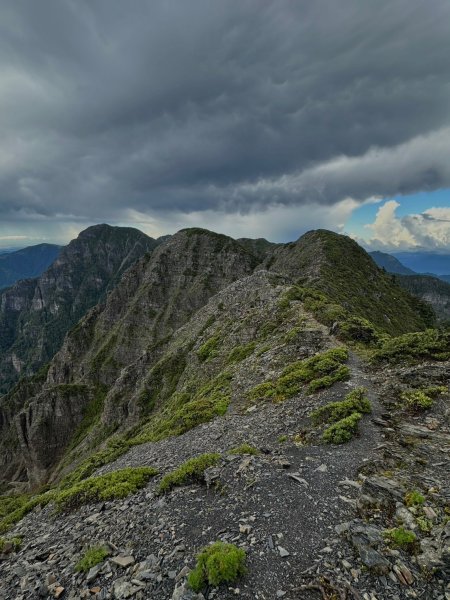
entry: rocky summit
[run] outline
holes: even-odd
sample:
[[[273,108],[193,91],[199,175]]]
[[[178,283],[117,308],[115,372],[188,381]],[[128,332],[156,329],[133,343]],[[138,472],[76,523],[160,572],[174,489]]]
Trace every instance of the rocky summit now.
[[[133,229],[91,227],[63,250],[51,267],[38,279],[19,282],[2,294],[2,390],[0,403],[0,598],[25,600],[37,598],[202,600],[209,599],[403,600],[409,598],[450,599],[450,393],[450,333],[428,303],[408,292],[350,238],[323,230],[311,231],[290,244],[272,244],[264,240],[234,239],[202,229],[186,229],[156,242]]]

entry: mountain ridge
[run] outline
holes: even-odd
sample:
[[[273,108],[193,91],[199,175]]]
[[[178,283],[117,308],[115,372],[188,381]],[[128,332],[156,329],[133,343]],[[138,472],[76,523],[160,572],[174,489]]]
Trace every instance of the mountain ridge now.
[[[385,273],[351,239],[321,230],[310,232],[292,244],[272,246],[264,241],[238,240],[197,228],[176,233],[132,263],[106,295],[71,328],[51,362],[0,399],[0,489],[8,494],[0,498],[0,591],[0,595],[26,597],[97,598],[156,597],[165,600],[201,600],[210,597],[252,599],[259,597],[312,598],[316,590],[362,597],[369,590],[378,598],[409,599],[411,589],[421,597],[439,598],[447,572],[445,504],[448,493],[448,464],[442,451],[448,441],[447,417],[450,348],[448,330],[429,329],[430,309],[398,286],[396,276]],[[190,585],[195,556],[204,548],[238,548],[247,565],[241,580],[218,587]],[[415,545],[413,554],[390,541],[403,529]]]
[[[374,324],[380,331],[402,333],[427,327],[419,305],[376,267],[368,255],[352,239],[322,230],[307,233],[294,243],[272,247],[264,243],[264,252],[253,253],[253,246],[201,228],[182,230],[136,261],[107,296],[103,305],[97,305],[69,332],[62,347],[50,364],[42,390],[38,385],[22,410],[23,398],[13,394],[6,399],[21,410],[8,427],[15,427],[23,454],[18,453],[14,469],[21,472],[25,464],[32,482],[44,483],[70,440],[69,431],[79,431],[71,443],[81,434],[80,427],[92,428],[99,418],[106,437],[119,428],[133,427],[144,415],[141,400],[146,394],[145,370],[153,371],[161,360],[175,370],[177,383],[184,364],[197,361],[189,348],[182,355],[164,356],[172,336],[193,319],[208,301],[233,282],[265,268],[275,277],[288,277],[284,286],[301,284],[333,298],[334,304],[326,305],[326,326],[350,315],[361,317],[369,305],[368,316],[382,314]],[[400,303],[401,319],[392,307],[396,300]],[[351,258],[350,267],[343,266],[343,255]],[[47,438],[49,430],[53,432],[52,444]],[[214,344],[214,335],[203,343]],[[273,326],[276,330],[282,323],[275,320]],[[89,424],[85,418],[87,413],[92,415]],[[354,282],[348,281],[349,269]],[[53,407],[50,411],[45,407],[50,403]]]
[[[115,228],[108,225],[98,225],[87,228],[67,246],[62,249],[54,262],[39,278],[20,281],[0,293],[0,375],[2,382],[0,390],[4,392],[22,375],[32,373],[49,360],[60,346],[67,330],[77,322],[89,308],[98,303],[110,288],[114,286],[122,274],[139,256],[155,247],[156,242],[141,232],[131,228]]]

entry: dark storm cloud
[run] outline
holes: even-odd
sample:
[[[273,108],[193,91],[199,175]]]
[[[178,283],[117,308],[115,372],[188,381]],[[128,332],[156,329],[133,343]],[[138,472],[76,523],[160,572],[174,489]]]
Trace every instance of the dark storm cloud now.
[[[42,217],[96,220],[121,219],[127,209],[145,212],[216,210],[245,212],[272,204],[335,203],[349,196],[361,201],[373,195],[387,195],[450,186],[450,60],[450,3],[446,0],[381,0],[377,2],[313,0],[307,2],[247,0],[214,1],[110,0],[47,0],[18,2],[13,0],[0,5],[0,219],[10,222]]]

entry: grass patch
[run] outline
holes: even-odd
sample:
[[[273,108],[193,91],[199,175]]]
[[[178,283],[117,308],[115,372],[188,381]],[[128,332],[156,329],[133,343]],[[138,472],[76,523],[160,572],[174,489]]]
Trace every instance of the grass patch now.
[[[391,529],[385,530],[383,534],[386,539],[392,546],[396,547],[401,548],[410,552],[414,550],[417,540],[416,534],[412,531],[408,530],[403,527],[399,527]]]
[[[94,546],[87,549],[82,558],[78,562],[75,566],[75,571],[80,572],[88,572],[91,568],[104,561],[105,559],[110,553],[106,547],[102,546]]]
[[[401,394],[400,398],[407,408],[417,411],[427,410],[433,406],[434,399],[441,394],[448,392],[447,388],[443,386],[432,386],[427,388],[412,390],[407,390]]]
[[[0,553],[2,553],[6,550],[12,549],[15,552],[19,550],[22,544],[22,538],[20,537],[6,538],[0,537]]]
[[[93,454],[70,473],[61,481],[60,488],[64,489],[72,487],[75,484],[84,480],[89,477],[99,468],[115,460],[130,448],[130,444],[123,436],[117,436],[110,439],[106,444],[105,448]]]
[[[151,478],[157,474],[156,470],[150,467],[141,467],[139,468],[128,468],[103,475],[89,478],[55,494],[54,502],[58,511],[68,511],[87,503],[118,498],[123,498],[137,491],[146,485]]]
[[[55,495],[54,491],[51,490],[44,493],[28,498],[28,500],[21,504],[15,509],[8,513],[0,522],[0,533],[3,533],[7,531],[15,524],[19,521],[36,507],[39,506],[43,507],[53,500]]]
[[[344,347],[331,349],[305,360],[295,362],[285,368],[278,379],[265,382],[254,387],[247,395],[252,402],[263,399],[271,399],[275,401],[280,401],[296,395],[307,385],[307,392],[311,393],[319,389],[331,386],[335,382],[348,379],[350,374],[349,368],[343,364],[348,359],[348,352]]]
[[[228,454],[235,455],[257,455],[260,453],[258,449],[248,444],[245,443],[241,445],[233,448],[228,451]]]
[[[190,459],[184,463],[174,471],[164,476],[161,481],[158,488],[159,493],[165,493],[176,487],[198,482],[204,482],[204,471],[208,468],[217,464],[220,458],[220,454],[214,453],[206,453],[194,458]]]
[[[338,421],[326,429],[321,437],[326,443],[341,444],[350,441],[353,436],[357,431],[358,425],[362,417],[361,413],[355,412],[350,415]]]
[[[30,497],[26,495],[15,495],[13,496],[0,496],[0,520],[21,507],[28,502]]]
[[[357,412],[363,414],[367,414],[371,412],[371,405],[365,394],[366,394],[365,388],[357,388],[346,395],[344,400],[330,403],[313,411],[310,416],[314,424],[325,423],[335,423],[351,415],[352,413]]]
[[[208,422],[217,416],[221,416],[226,413],[230,400],[230,383],[232,376],[229,372],[224,372],[202,387],[193,395],[187,392],[175,392],[159,413],[151,418],[138,434],[129,440],[129,445],[135,445],[151,441],[158,441],[167,437],[180,435],[203,423]]]
[[[404,498],[405,505],[409,507],[416,506],[418,506],[424,504],[425,500],[425,498],[421,493],[416,490],[412,490],[407,493]]]
[[[227,359],[227,363],[236,363],[240,362],[249,356],[254,352],[256,346],[256,342],[250,342],[250,343],[233,348],[229,354]]]
[[[231,583],[246,573],[245,560],[246,562],[246,554],[244,550],[239,548],[233,544],[226,543],[218,541],[211,545],[202,549],[202,551],[198,554],[196,568],[188,575],[188,581],[189,585],[195,592],[199,592],[208,585],[216,587],[223,583]]]
[[[385,340],[380,349],[372,353],[372,360],[375,362],[386,362],[397,363],[402,361],[415,362],[425,359],[431,359],[441,361],[450,360],[450,331],[441,331],[434,329],[428,329],[427,331],[406,334]]]
[[[201,345],[197,352],[197,355],[200,361],[203,362],[207,361],[217,356],[218,352],[217,348],[221,340],[221,336],[220,331],[213,336],[208,339],[203,345]]]

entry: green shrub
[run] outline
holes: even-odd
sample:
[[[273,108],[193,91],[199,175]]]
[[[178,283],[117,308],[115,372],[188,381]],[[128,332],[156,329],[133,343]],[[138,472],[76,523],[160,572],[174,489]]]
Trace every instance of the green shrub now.
[[[406,494],[404,498],[405,504],[409,507],[421,505],[425,502],[425,498],[421,493],[416,490],[412,490],[407,493]]]
[[[258,449],[248,444],[245,443],[241,445],[234,448],[230,449],[228,453],[232,455],[257,455],[260,453]]]
[[[217,464],[220,459],[220,454],[214,453],[206,453],[194,458],[190,459],[184,463],[174,471],[164,476],[161,481],[158,488],[159,493],[164,493],[169,491],[175,487],[186,485],[192,483],[204,481],[204,471],[208,468]]]
[[[14,551],[18,551],[20,548],[22,544],[22,538],[20,537],[6,538],[0,537],[0,552],[1,554],[4,550],[7,544],[11,544]]]
[[[198,554],[196,568],[188,575],[188,582],[190,586],[195,592],[199,592],[208,584],[215,587],[223,583],[232,583],[246,572],[245,562],[246,560],[246,555],[245,551],[232,544],[221,542],[216,542],[210,546],[206,547]]]
[[[54,498],[57,510],[61,511],[66,510],[70,510],[87,503],[116,498],[123,498],[145,486],[151,478],[157,474],[156,470],[150,467],[140,467],[138,468],[127,468],[103,475],[88,478],[72,486],[57,493]]]
[[[204,362],[213,358],[218,354],[217,348],[221,340],[220,332],[210,338],[198,349],[197,354],[198,357],[201,362]]]
[[[363,414],[367,414],[371,412],[371,404],[365,395],[366,391],[365,388],[357,388],[346,395],[344,400],[330,403],[313,411],[311,414],[311,418],[314,424],[323,423],[334,423],[343,419],[355,412]]]
[[[360,412],[355,412],[350,415],[338,421],[326,429],[323,434],[323,439],[326,443],[341,444],[349,441],[357,430],[358,424],[362,416]]]
[[[450,331],[441,331],[433,329],[429,329],[423,332],[409,333],[393,338],[386,339],[381,348],[373,353],[372,360],[376,362],[391,362],[395,363],[401,361],[416,362],[424,359],[445,360],[450,360]]]
[[[407,407],[419,411],[431,408],[433,404],[433,400],[441,394],[447,393],[448,389],[444,386],[430,386],[426,388],[408,390],[402,393],[400,397]]]
[[[256,346],[256,342],[250,342],[250,343],[233,348],[229,354],[227,360],[228,363],[235,363],[240,362],[249,356],[254,352]]]
[[[337,333],[340,339],[345,340],[358,342],[369,345],[379,343],[380,338],[379,334],[370,322],[366,319],[360,317],[352,316],[339,322],[338,331]]]
[[[416,544],[417,538],[414,532],[401,527],[390,529],[384,531],[384,535],[387,540],[394,546],[410,551],[414,548]]]
[[[401,394],[401,399],[406,405],[408,407],[415,410],[425,410],[431,408],[433,404],[433,399],[427,394],[420,390],[410,390]]]
[[[75,567],[75,571],[80,572],[88,572],[91,568],[100,563],[104,561],[106,557],[110,554],[108,550],[103,546],[94,546],[88,549],[87,549],[82,558],[78,562]]]
[[[298,393],[308,384],[307,391],[310,393],[318,389],[331,386],[337,381],[348,379],[351,371],[343,363],[348,359],[348,352],[346,348],[341,347],[331,349],[307,359],[295,362],[285,368],[278,379],[261,383],[248,392],[248,398],[253,401],[260,399],[272,399],[278,401],[291,397]]]

